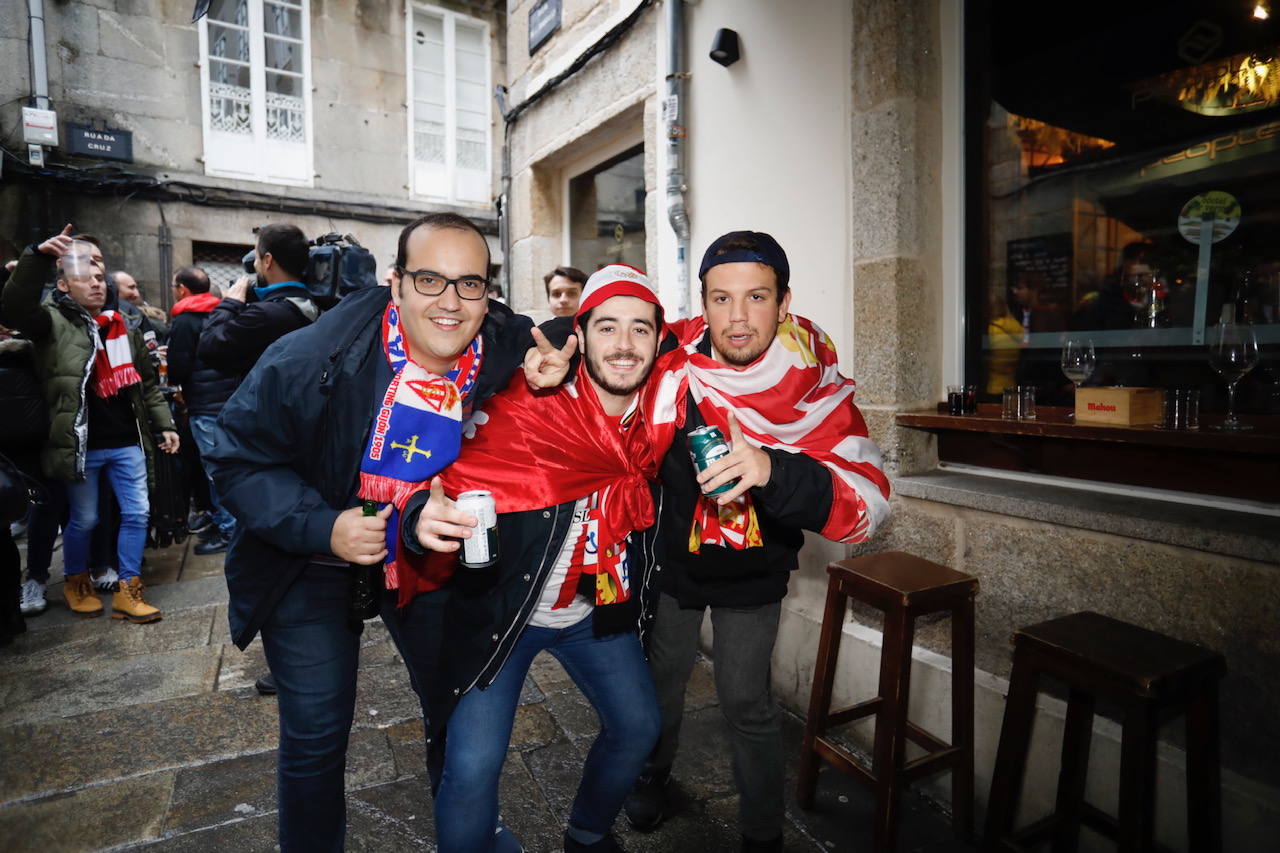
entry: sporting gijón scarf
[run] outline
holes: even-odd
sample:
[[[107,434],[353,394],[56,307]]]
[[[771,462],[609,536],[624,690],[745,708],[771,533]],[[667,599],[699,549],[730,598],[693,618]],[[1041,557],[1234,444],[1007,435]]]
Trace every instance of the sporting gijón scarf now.
[[[115,395],[123,388],[139,383],[141,379],[132,361],[132,353],[124,318],[115,310],[102,311],[94,319],[99,331],[93,337],[95,347],[93,373],[93,391],[101,398],[107,398]]]
[[[460,357],[455,368],[442,377],[416,364],[408,354],[395,305],[389,304],[383,319],[382,335],[384,352],[394,374],[376,414],[361,464],[359,498],[395,505],[387,524],[387,549],[390,556],[385,563],[387,588],[398,588],[397,566],[401,559],[398,547],[399,515],[409,497],[458,457],[461,442],[462,422],[470,405],[470,395],[482,362],[482,339],[478,334]]]

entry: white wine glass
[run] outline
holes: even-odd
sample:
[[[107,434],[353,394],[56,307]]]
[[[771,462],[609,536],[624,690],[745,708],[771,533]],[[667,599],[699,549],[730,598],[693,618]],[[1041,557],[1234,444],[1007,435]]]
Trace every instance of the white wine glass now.
[[[1235,393],[1238,382],[1256,366],[1259,360],[1258,346],[1252,325],[1225,321],[1214,328],[1209,347],[1209,364],[1228,384],[1228,411],[1226,420],[1212,428],[1227,431],[1240,431],[1252,429],[1252,425],[1241,422],[1235,415]]]
[[[1094,347],[1091,340],[1085,339],[1068,339],[1065,343],[1061,353],[1060,364],[1063,374],[1074,384],[1076,395],[1083,382],[1087,380],[1094,370],[1096,362]],[[1074,420],[1074,411],[1067,414],[1068,420]]]

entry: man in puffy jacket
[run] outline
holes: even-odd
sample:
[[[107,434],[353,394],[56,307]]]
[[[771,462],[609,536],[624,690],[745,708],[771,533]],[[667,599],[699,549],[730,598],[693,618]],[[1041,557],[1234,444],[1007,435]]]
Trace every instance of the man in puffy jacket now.
[[[400,528],[392,510],[403,510],[403,495],[453,460],[461,441],[463,414],[505,385],[531,344],[529,319],[487,299],[487,241],[472,222],[455,214],[430,214],[408,225],[400,236],[394,285],[354,291],[313,324],[270,345],[220,414],[211,460],[219,498],[239,521],[226,561],[231,639],[243,649],[258,633],[279,690],[280,740],[276,763],[281,851],[338,851],[343,849],[346,821],[344,778],[346,750],[353,717],[363,613],[352,612],[354,568],[385,563],[385,580],[375,601],[419,693],[435,678],[443,581],[416,583],[401,567]],[[364,499],[383,506],[376,516],[363,516]]]
[[[210,480],[210,499],[216,529],[203,541],[196,544],[195,553],[202,555],[226,551],[235,527],[235,519],[220,503],[204,456],[212,449],[216,417],[239,384],[238,377],[205,364],[198,354],[198,346],[202,332],[213,310],[221,301],[210,293],[210,279],[199,267],[183,266],[176,271],[173,278],[174,294],[177,300],[171,312],[172,318],[167,356],[170,381],[181,387],[191,430],[205,471]]]
[[[160,611],[143,599],[140,568],[149,514],[147,491],[153,443],[166,452],[177,452],[179,439],[139,332],[128,330],[120,313],[105,309],[107,290],[102,264],[92,259],[88,245],[72,240],[70,224],[63,232],[24,252],[2,294],[3,315],[35,342],[37,366],[49,407],[51,427],[41,455],[44,474],[67,482],[71,513],[64,533],[65,597],[70,610],[85,618],[101,615],[104,607],[92,588],[87,570],[90,537],[98,520],[99,479],[106,475],[120,504],[122,520],[118,539],[119,587],[112,600],[113,618],[145,623],[161,619]],[[43,286],[58,262],[57,287],[47,300],[41,300]]]

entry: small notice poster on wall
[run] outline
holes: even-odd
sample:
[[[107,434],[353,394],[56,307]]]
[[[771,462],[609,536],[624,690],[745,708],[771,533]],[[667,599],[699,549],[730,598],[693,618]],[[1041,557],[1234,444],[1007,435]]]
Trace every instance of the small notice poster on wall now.
[[[1007,279],[1010,286],[1021,285],[1033,291],[1032,305],[1042,320],[1037,331],[1047,331],[1065,328],[1072,304],[1071,282],[1072,274],[1073,242],[1070,232],[1008,241],[1007,246]]]

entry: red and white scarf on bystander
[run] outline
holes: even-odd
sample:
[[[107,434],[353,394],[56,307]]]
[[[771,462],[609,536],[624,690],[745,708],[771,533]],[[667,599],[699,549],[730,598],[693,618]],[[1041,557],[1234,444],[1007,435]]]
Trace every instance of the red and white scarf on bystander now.
[[[850,543],[864,541],[889,513],[889,483],[881,468],[880,450],[869,437],[864,421],[853,401],[856,383],[839,373],[834,343],[821,329],[805,318],[789,314],[779,327],[773,343],[753,362],[742,370],[722,364],[697,350],[708,328],[702,317],[670,324],[671,331],[676,334],[684,362],[662,374],[656,393],[652,421],[660,439],[684,424],[686,400],[692,398],[704,422],[729,435],[726,412],[732,410],[746,439],[757,446],[804,454],[821,463],[832,474],[833,504],[821,534],[830,540]],[[697,554],[704,543],[739,549],[762,545],[756,513],[749,492],[721,508],[712,497],[700,496],[690,532],[690,551]]]
[[[95,393],[101,398],[112,397],[122,389],[140,382],[141,378],[133,363],[133,357],[125,321],[119,312],[112,310],[102,312],[94,318],[98,328],[92,336],[95,348],[93,368],[92,386]]]

